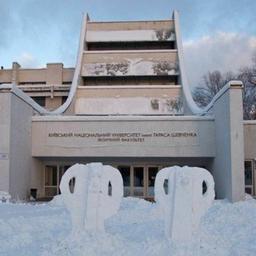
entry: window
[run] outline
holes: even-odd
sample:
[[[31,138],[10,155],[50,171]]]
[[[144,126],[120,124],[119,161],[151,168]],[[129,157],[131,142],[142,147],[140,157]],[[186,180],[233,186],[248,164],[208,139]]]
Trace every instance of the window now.
[[[175,75],[167,75],[137,76],[89,76],[83,77],[83,83],[85,86],[110,85],[140,85],[178,85],[178,76],[177,74]]]
[[[117,50],[147,50],[166,49],[175,49],[175,45],[174,41],[141,41],[131,42],[127,41],[125,42],[88,42],[87,46],[89,51],[96,51]]]
[[[50,165],[45,167],[45,196],[48,197],[52,197],[56,195],[57,193],[57,166],[50,166]]]
[[[45,107],[46,103],[46,99],[47,98],[43,97],[39,96],[41,97],[32,97],[33,100],[40,105],[40,106]]]
[[[68,97],[69,96],[62,96],[62,106],[64,104]]]
[[[19,85],[43,85],[47,83],[44,81],[31,82],[27,81],[28,82],[19,82]]]
[[[245,168],[245,192],[252,195],[254,194],[253,191],[253,187],[254,183],[253,178],[254,180],[253,165],[253,161],[248,160],[246,161],[245,162],[245,166],[244,164]]]
[[[58,194],[60,194],[60,190],[59,187],[61,179],[63,175],[70,166],[71,165],[46,165],[45,168],[45,196],[48,197],[52,197]],[[75,183],[73,179],[70,184],[70,190],[73,191],[74,189]]]

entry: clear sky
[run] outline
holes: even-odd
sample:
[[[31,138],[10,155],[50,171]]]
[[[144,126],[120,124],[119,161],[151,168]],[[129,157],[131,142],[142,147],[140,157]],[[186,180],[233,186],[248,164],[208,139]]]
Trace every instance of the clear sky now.
[[[172,12],[175,8],[180,12],[181,28],[185,54],[185,59],[190,82],[194,85],[199,84],[203,73],[217,69],[224,71],[230,70],[235,71],[241,66],[250,64],[252,55],[256,48],[256,0],[7,0],[0,0],[0,65],[8,69],[13,61],[17,61],[24,67],[43,67],[49,62],[63,62],[66,67],[74,66],[76,58],[82,14],[87,12],[92,20],[98,21],[121,20],[138,20],[167,19],[172,16]]]

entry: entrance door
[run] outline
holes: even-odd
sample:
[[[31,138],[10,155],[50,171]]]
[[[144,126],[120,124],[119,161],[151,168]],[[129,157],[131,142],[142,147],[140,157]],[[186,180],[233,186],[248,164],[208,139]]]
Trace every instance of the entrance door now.
[[[154,189],[155,179],[158,172],[160,168],[159,166],[148,166],[147,169],[147,197],[153,199],[154,197]]]
[[[124,190],[124,196],[131,196],[131,166],[118,166],[117,168],[120,172],[122,176],[123,180]]]
[[[58,171],[57,166],[51,165],[47,165],[45,168],[45,175],[44,179],[45,187],[45,196],[48,197],[52,197],[56,195],[58,190]]]
[[[133,179],[132,188],[132,195],[136,197],[145,197],[146,193],[145,188],[146,188],[145,179],[145,170],[144,166],[134,166],[132,170],[133,171],[132,174]]]
[[[121,166],[117,166],[117,168],[120,172],[122,176],[123,180],[124,188],[124,196],[126,196],[145,197],[146,193],[145,187],[146,189],[145,180],[146,182],[145,175],[145,170],[146,170],[144,166],[135,166],[123,165],[119,165]]]
[[[61,192],[59,187],[61,180],[62,177],[67,170],[69,167],[70,169],[70,165],[60,165],[59,167],[59,171],[58,178],[59,176],[58,183],[58,194],[62,193]],[[74,184],[73,183],[75,182],[72,182],[71,187],[72,185],[71,192],[74,187]]]

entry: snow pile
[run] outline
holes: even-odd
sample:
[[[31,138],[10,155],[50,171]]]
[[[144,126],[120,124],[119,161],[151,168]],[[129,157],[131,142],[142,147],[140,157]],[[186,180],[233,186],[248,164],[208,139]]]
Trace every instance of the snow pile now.
[[[8,192],[2,191],[0,191],[0,202],[6,203],[4,202],[9,202],[11,198],[11,196]]]
[[[156,200],[159,206],[163,210],[165,218],[165,231],[166,237],[176,241],[191,241],[193,234],[197,231],[201,218],[212,204],[215,196],[214,187],[214,181],[212,176],[206,169],[195,167],[190,167],[186,166],[182,167],[176,166],[168,167],[161,170],[157,173],[155,185],[154,189],[155,189]],[[168,181],[168,193],[165,192],[164,185],[165,181]],[[203,189],[203,184],[205,184],[205,192]]]
[[[164,219],[162,214],[157,205],[140,199],[126,198],[122,201],[119,212],[107,220],[105,225],[106,233],[95,234],[95,233],[84,231],[74,236],[67,235],[71,232],[71,220],[69,212],[64,207],[55,205],[54,203],[37,205],[27,204],[0,204],[0,255],[11,256],[15,255],[24,256],[56,256],[79,255],[88,256],[125,256],[139,256],[143,255],[150,256],[156,255],[167,256],[187,256],[191,255],[202,256],[247,256],[256,255],[256,245],[255,241],[256,237],[256,201],[252,199],[246,201],[233,204],[223,201],[215,201],[212,207],[207,211],[200,224],[198,231],[194,236],[190,243],[183,244],[176,242],[170,242],[165,238],[164,229]],[[54,202],[60,201],[59,199]]]

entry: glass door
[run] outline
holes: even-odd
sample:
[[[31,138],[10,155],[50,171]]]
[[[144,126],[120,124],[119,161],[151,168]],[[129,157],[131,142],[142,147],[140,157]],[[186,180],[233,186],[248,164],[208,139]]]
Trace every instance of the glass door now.
[[[145,187],[145,168],[142,166],[134,166],[132,170],[133,171],[132,174],[133,181],[132,184],[132,195],[136,197],[145,197],[146,193],[145,192],[146,185]]]
[[[53,197],[58,194],[60,194],[60,189],[59,187],[61,179],[63,175],[70,166],[71,165],[61,165],[55,164],[57,165],[46,165],[45,168],[44,184],[45,190],[45,197]],[[70,188],[71,192],[73,191],[75,183],[74,179],[72,179],[70,183]]]
[[[148,198],[152,198],[153,200],[154,196],[154,189],[155,179],[157,174],[159,170],[159,167],[157,166],[151,166],[147,167],[147,177],[148,175],[147,182],[147,196]]]
[[[45,168],[45,196],[48,197],[52,197],[56,195],[57,194],[58,182],[58,177],[57,166],[51,165],[47,165]]]
[[[124,190],[124,196],[131,196],[131,167],[129,166],[118,166],[117,168],[120,172],[122,176],[123,180]]]
[[[70,166],[71,165],[61,165],[59,166],[58,181],[58,194],[62,193],[61,192],[59,187],[61,180],[61,179],[64,174]],[[73,182],[74,183],[73,181],[72,183],[72,188],[70,188],[71,190],[71,192],[74,186]]]

